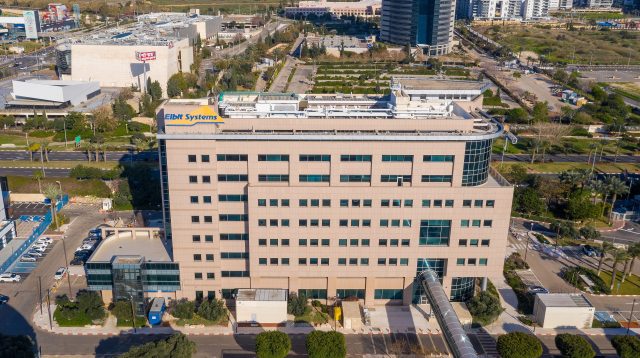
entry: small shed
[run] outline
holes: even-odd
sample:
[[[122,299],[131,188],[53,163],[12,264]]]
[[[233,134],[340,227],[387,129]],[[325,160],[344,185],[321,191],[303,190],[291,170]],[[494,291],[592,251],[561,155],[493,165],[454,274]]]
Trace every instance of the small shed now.
[[[343,324],[344,328],[349,329],[358,330],[363,327],[363,322],[360,307],[358,301],[342,301],[341,305],[342,305]]]
[[[549,293],[551,294],[536,294],[533,313],[538,324],[543,328],[591,328],[594,316],[595,309],[585,296],[580,294]]]
[[[259,326],[268,327],[277,327],[285,324],[287,320],[287,289],[239,289],[236,298],[236,318],[238,326],[245,327]]]

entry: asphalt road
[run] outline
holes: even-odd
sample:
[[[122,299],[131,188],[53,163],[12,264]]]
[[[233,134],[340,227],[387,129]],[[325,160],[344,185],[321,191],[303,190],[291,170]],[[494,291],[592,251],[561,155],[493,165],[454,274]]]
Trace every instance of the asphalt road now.
[[[42,169],[34,165],[33,167],[8,167],[0,168],[0,176],[27,176],[31,177],[35,171]],[[64,178],[69,176],[71,169],[67,168],[62,169],[60,168],[45,168],[44,170],[46,178],[47,177]]]

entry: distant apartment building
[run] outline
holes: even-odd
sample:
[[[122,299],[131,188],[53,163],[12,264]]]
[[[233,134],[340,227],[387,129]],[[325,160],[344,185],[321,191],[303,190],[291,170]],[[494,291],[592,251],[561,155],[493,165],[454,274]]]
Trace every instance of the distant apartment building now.
[[[534,19],[547,18],[549,15],[549,4],[550,0],[523,0],[521,7],[521,15],[524,20],[530,20]]]
[[[426,269],[436,270],[448,295],[454,300],[469,298],[484,278],[501,279],[514,188],[490,168],[492,141],[504,133],[501,125],[474,115],[482,106],[483,82],[394,79],[390,96],[259,93],[222,93],[215,108],[208,100],[168,100],[158,109],[159,145],[165,231],[175,263],[179,264],[181,287],[175,296],[201,299],[205,297],[232,297],[238,288],[286,289],[316,299],[356,297],[367,305],[423,303],[426,299],[414,282],[416,275]]]
[[[607,9],[611,8],[613,4],[613,0],[587,0],[587,7],[594,9]]]
[[[424,54],[431,56],[447,54],[452,50],[454,25],[456,10],[455,0],[382,0],[382,8],[380,36],[382,41],[403,45],[409,44],[420,48]]]
[[[550,0],[549,3],[549,11],[560,11],[569,10],[573,8],[573,0]]]
[[[336,18],[343,16],[352,16],[364,18],[372,18],[380,15],[381,0],[360,0],[362,1],[350,2],[309,1],[300,1],[297,6],[285,7],[285,15],[288,17],[308,16],[312,14],[318,16],[329,14]]]

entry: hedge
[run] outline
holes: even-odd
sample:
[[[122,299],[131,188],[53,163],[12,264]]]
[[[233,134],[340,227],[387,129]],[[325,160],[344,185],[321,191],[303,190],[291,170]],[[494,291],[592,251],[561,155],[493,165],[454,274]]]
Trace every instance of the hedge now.
[[[628,336],[615,336],[611,341],[613,346],[616,350],[617,354],[622,358],[635,358],[640,357],[640,338],[633,336]]]
[[[306,338],[306,347],[309,358],[344,358],[346,355],[346,346],[344,334],[334,331],[323,332],[325,331],[312,331]]]
[[[521,332],[512,332],[501,336],[497,339],[497,350],[502,358],[540,358],[543,352],[542,344],[535,336]]]
[[[595,352],[592,347],[586,339],[582,336],[565,333],[555,336],[555,343],[557,347],[560,351],[564,357],[575,358],[591,358],[595,357]]]
[[[291,348],[291,341],[287,334],[277,331],[261,332],[256,338],[256,354],[258,358],[282,358],[286,357]]]

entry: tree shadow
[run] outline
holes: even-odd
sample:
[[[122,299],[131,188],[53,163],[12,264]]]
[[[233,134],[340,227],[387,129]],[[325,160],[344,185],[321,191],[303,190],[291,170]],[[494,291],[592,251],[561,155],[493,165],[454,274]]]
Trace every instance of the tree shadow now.
[[[0,307],[0,334],[11,336],[27,336],[33,344],[35,350],[42,351],[37,338],[37,333],[32,326],[30,321],[26,319],[23,315],[11,306],[10,304],[2,304]],[[10,303],[12,299],[17,299],[14,294],[14,297],[10,297]]]
[[[122,333],[116,336],[112,336],[101,340],[95,348],[95,356],[115,356],[128,351],[132,348],[147,343],[167,338],[177,331],[173,331],[164,333],[166,329],[161,334],[124,334]],[[151,332],[154,328],[150,328]]]

